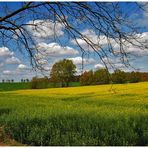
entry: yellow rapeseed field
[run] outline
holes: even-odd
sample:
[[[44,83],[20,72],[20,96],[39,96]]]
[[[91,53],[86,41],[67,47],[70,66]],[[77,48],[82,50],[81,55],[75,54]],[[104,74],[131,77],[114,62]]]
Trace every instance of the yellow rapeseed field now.
[[[39,89],[33,90],[21,90],[4,92],[0,92],[0,125],[5,128],[6,132],[13,138],[21,143],[29,145],[122,145],[148,145],[148,82],[143,82],[143,83],[103,85],[60,88]]]
[[[134,84],[136,83],[130,84],[132,83],[126,84],[116,84],[104,85],[86,86],[75,87],[63,88],[54,88],[46,89],[28,90],[22,90],[16,91],[17,94],[24,95],[35,95],[40,96],[44,95],[44,96],[61,94],[62,95],[77,95],[87,93],[93,93],[101,95],[108,94],[113,94],[113,95],[117,93],[120,94],[128,93],[130,94],[134,93],[135,94],[140,94],[145,95],[143,94],[148,94],[148,82],[142,82]]]

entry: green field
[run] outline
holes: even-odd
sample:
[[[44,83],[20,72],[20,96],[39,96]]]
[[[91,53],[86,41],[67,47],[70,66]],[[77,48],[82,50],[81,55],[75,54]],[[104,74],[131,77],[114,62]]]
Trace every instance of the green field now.
[[[80,87],[58,88],[41,89],[33,90],[0,91],[0,126],[5,130],[6,134],[20,143],[30,145],[56,145],[60,146],[67,145],[83,145],[88,146],[92,145],[117,146],[115,145],[121,146],[136,145],[140,146],[144,145],[148,145],[148,82],[143,83],[113,85],[112,90],[110,85],[106,85],[90,86]]]
[[[29,83],[24,83],[17,82],[13,83],[0,83],[0,91],[11,91],[23,89],[30,89],[31,88],[31,84]]]
[[[0,91],[11,91],[25,89],[31,89],[31,82],[23,83],[19,82],[15,82],[13,83],[0,83]],[[38,90],[39,89],[48,88],[61,87],[61,84],[56,84],[56,85],[52,83],[47,83],[49,84],[45,86],[45,84],[43,83],[41,83],[37,85]],[[70,82],[69,87],[73,87],[80,86],[80,83],[78,82]]]

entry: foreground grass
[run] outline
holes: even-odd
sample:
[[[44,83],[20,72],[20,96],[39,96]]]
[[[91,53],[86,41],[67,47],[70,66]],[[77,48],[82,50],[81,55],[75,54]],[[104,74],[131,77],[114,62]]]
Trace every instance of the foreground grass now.
[[[0,127],[0,146],[26,146],[21,144],[22,143],[19,143],[13,139],[11,139],[11,137],[5,133],[4,129],[2,128],[4,127]]]
[[[115,145],[121,146],[132,145],[148,145],[148,82],[144,83],[116,85],[113,86],[114,92],[110,91],[111,85],[93,86],[62,88],[35,90],[23,90],[7,92],[0,92],[0,126],[4,127],[6,133],[21,143],[29,145]]]

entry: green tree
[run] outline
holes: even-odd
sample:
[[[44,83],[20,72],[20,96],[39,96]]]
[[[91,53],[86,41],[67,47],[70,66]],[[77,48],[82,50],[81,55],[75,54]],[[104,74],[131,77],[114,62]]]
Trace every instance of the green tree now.
[[[113,83],[116,83],[121,84],[126,82],[127,81],[127,77],[125,72],[117,69],[117,71],[116,69],[112,75],[112,79]]]
[[[41,78],[35,77],[33,77],[31,81],[31,85],[32,89],[39,89],[44,88],[48,88],[49,81],[48,77],[44,76],[46,77]],[[27,80],[26,78],[26,81],[27,82],[30,82],[28,81]]]
[[[100,69],[94,72],[94,83],[97,84],[108,84],[110,79],[109,78],[109,72],[105,69]]]
[[[31,81],[31,88],[33,89],[37,89],[38,84],[37,77],[33,77]]]
[[[93,84],[93,71],[92,70],[90,71],[86,71],[81,75],[80,80],[80,85],[89,85]]]
[[[29,79],[27,77],[26,82],[29,82]]]
[[[51,81],[55,83],[61,83],[61,85],[62,87],[67,86],[69,86],[69,82],[73,79],[74,75],[76,72],[76,67],[71,60],[65,59],[64,60],[60,60],[60,61],[55,63],[52,68],[50,73]]]
[[[140,81],[140,73],[138,72],[134,72],[133,70],[130,74],[130,75],[129,79],[130,77],[129,82],[131,83],[135,83]]]

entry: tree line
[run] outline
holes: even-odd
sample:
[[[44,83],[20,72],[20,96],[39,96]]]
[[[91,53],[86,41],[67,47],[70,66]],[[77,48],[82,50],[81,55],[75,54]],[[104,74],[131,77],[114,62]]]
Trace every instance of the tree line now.
[[[14,83],[16,81],[13,79],[2,79],[2,83]],[[20,83],[21,82],[29,82],[29,79],[21,79]]]
[[[80,84],[83,85],[91,85],[104,84],[108,84],[112,83],[117,84],[129,83],[133,83],[140,82],[141,80],[142,73],[138,72],[133,72],[135,71],[129,72],[125,72],[118,69],[113,72],[114,73],[110,73],[105,69],[100,69],[98,70],[97,70],[93,72],[92,70],[88,71],[85,71],[80,77]],[[148,72],[147,75],[148,77]]]
[[[80,75],[76,75],[76,67],[71,60],[65,59],[63,60],[61,60],[55,63],[52,68],[49,77],[40,78],[34,77],[31,82],[32,84],[32,88],[36,89],[37,88],[59,87],[68,87],[71,81],[72,82],[78,82],[81,86],[90,85],[91,85],[111,84],[112,83],[117,84],[130,83],[134,83],[144,81],[148,81],[148,73],[140,72],[133,72],[135,71],[129,72],[125,72],[121,70],[118,69],[111,73],[106,69],[100,69],[93,71],[94,70],[86,71]]]
[[[49,77],[37,78],[39,77],[33,77],[31,81],[31,87],[34,89],[42,88],[55,87],[69,87],[71,82],[75,82],[80,83],[78,84],[82,86],[89,85],[94,85],[109,84],[114,83],[114,84],[133,83],[145,81],[148,81],[148,73],[144,72],[133,72],[135,71],[129,72],[125,72],[121,70],[118,69],[111,73],[106,69],[100,69],[93,71],[94,70],[86,71],[80,75],[76,75],[76,66],[72,61],[67,59],[64,59],[57,62],[53,65],[49,75]],[[12,80],[4,80],[3,78],[2,82],[5,83],[12,83],[14,82],[13,78]],[[29,82],[29,79],[21,79],[21,81],[22,83],[27,82]]]

